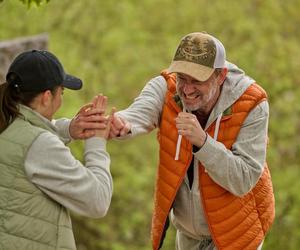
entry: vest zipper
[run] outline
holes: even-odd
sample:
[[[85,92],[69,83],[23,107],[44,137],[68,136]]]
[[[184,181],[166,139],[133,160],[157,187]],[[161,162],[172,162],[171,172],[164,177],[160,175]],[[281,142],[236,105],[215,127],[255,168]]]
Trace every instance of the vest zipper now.
[[[212,239],[214,243],[216,248],[218,249],[217,241],[216,240],[213,234],[213,231],[209,222],[205,205],[202,194],[202,186],[200,182],[201,169],[199,167],[198,172],[199,170],[198,174],[199,182],[198,186],[200,187],[199,190],[200,195],[201,199],[201,201],[203,209],[203,213],[206,219],[207,225],[208,225],[211,236]],[[223,113],[219,114],[221,115],[218,115],[216,122],[214,134],[214,140],[217,141],[220,124],[222,117]],[[204,166],[204,172],[207,173],[207,171]],[[205,129],[205,133],[206,131],[208,129]]]
[[[205,205],[203,200],[202,193],[202,188],[201,185],[199,189],[202,205],[203,209],[203,213],[206,219],[208,227],[209,227],[210,234],[212,239],[214,243],[216,248],[218,249],[219,248],[215,237],[214,236],[213,231],[209,222],[207,214]],[[199,181],[200,179],[200,171],[201,171],[199,167]]]
[[[191,217],[191,221],[192,227],[194,232],[193,233],[195,236],[198,233],[195,226],[195,218],[194,208],[195,210],[194,201],[194,194],[193,196],[195,181],[195,177],[198,178],[195,175],[195,167],[198,166],[198,160],[193,156],[193,174],[193,180],[190,190],[189,188],[190,194],[190,205]],[[199,186],[199,182],[198,180],[198,184]]]
[[[191,219],[192,227],[195,235],[197,235],[197,234],[194,222],[194,208],[193,203],[194,205],[193,190],[193,184],[190,190],[190,203]],[[194,182],[193,183],[194,185]]]

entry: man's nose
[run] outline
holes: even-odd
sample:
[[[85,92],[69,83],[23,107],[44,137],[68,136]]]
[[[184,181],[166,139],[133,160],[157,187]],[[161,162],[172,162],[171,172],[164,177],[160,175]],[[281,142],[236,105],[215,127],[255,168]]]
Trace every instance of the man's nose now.
[[[194,86],[192,84],[186,83],[185,82],[183,89],[184,93],[187,94],[194,92]]]

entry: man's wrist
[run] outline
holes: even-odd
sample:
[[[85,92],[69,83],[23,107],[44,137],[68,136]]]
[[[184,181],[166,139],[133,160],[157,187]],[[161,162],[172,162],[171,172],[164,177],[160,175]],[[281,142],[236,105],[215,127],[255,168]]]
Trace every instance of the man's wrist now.
[[[206,132],[205,133],[205,138],[202,144],[200,145],[193,145],[193,153],[195,153],[201,149],[207,140],[207,136],[208,136]]]

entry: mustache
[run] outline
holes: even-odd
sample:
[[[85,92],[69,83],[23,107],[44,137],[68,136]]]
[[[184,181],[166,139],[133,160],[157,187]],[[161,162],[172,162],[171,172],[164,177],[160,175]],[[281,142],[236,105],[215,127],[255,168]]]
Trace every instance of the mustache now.
[[[203,93],[196,91],[198,92],[194,92],[192,96],[203,98],[204,94],[203,96]],[[178,91],[178,95],[183,102],[184,97],[186,96],[188,96],[181,91]]]

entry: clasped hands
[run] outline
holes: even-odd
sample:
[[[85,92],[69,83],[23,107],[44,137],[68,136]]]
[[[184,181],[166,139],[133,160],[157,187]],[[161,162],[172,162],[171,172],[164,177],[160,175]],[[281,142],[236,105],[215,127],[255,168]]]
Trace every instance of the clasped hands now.
[[[74,139],[87,139],[94,136],[98,137],[102,137],[106,139],[113,138],[118,136],[122,136],[126,134],[130,131],[130,124],[126,121],[119,117],[114,115],[116,109],[113,107],[109,115],[105,115],[106,111],[108,99],[107,97],[101,94],[96,96],[95,96],[91,103],[89,103],[80,108],[79,112],[76,115],[70,122],[69,130],[70,136]]]
[[[114,138],[119,136],[123,136],[129,133],[131,129],[131,124],[127,121],[119,116],[115,115],[116,108],[113,107],[109,115],[105,114],[107,106],[108,98],[102,94],[95,96],[92,102],[85,105],[81,108],[77,114],[71,121],[69,129],[70,134],[73,139],[86,139],[94,136],[101,137],[108,139]],[[206,132],[202,128],[197,118],[194,114],[184,112],[180,112],[175,120],[176,126],[178,130],[178,134],[183,136],[194,145],[200,147],[205,143],[206,137]]]

